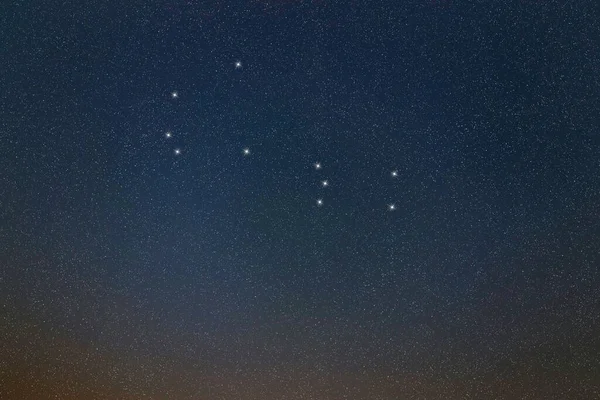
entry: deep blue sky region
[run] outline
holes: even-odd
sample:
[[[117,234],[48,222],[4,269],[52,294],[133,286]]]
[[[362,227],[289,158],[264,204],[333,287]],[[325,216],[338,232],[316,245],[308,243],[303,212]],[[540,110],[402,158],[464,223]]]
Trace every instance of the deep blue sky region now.
[[[196,1],[192,0],[47,2],[34,0],[5,2],[0,9],[0,399],[367,399],[371,400],[424,399],[600,399],[600,11],[595,1],[303,1]]]

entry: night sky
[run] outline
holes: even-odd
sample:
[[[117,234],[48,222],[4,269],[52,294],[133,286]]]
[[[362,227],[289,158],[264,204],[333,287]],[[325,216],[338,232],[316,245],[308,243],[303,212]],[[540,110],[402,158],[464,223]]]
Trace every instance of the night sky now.
[[[35,0],[3,2],[0,8],[0,399],[136,399],[311,400],[596,399],[600,397],[600,16],[597,1],[322,1],[102,1],[60,2]]]

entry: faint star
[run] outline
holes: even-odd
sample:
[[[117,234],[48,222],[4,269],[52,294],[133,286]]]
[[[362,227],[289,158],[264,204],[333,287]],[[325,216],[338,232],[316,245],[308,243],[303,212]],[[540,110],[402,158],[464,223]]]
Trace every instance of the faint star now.
[[[175,156],[176,155],[180,155],[181,154],[181,150],[178,148],[177,147],[174,151]]]
[[[247,156],[248,154],[249,156],[250,152],[249,148],[244,148],[243,150],[243,154]]]
[[[317,206],[319,206],[319,207],[323,205],[323,200],[321,199],[317,199]]]
[[[178,98],[178,93],[175,91],[171,93],[171,97],[174,98]]]
[[[172,133],[170,132],[166,132],[165,136],[166,138],[170,138],[172,137]]]
[[[392,204],[388,205],[389,212],[390,211],[394,211],[396,208],[397,207],[393,204]]]
[[[242,67],[242,63],[240,61],[236,61],[235,64],[235,68],[238,69]]]
[[[393,177],[397,177],[398,176],[398,172],[394,170],[394,171],[391,172],[391,176]]]
[[[328,180],[325,180],[321,182],[322,186],[325,187],[329,186],[329,184]]]
[[[317,162],[314,165],[314,166],[316,170],[320,170],[322,167],[321,163]]]

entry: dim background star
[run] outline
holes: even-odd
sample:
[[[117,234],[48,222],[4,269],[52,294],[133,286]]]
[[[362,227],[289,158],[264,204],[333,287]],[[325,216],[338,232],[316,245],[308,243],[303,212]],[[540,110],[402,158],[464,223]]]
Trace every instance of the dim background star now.
[[[583,400],[600,399],[600,78],[600,21],[597,0],[500,1],[384,0],[375,2],[174,0],[89,2],[5,1],[0,10],[0,400],[91,399],[260,400],[419,400]]]

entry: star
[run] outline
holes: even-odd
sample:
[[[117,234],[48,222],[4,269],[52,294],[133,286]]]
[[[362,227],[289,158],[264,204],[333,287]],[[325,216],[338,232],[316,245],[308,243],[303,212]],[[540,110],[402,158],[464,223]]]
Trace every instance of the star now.
[[[391,172],[391,176],[394,177],[394,178],[398,176],[398,172],[395,170]]]
[[[243,154],[246,156],[250,154],[250,149],[248,148],[244,148],[243,150]]]
[[[235,63],[235,67],[236,69],[240,69],[242,67],[242,63],[240,61],[236,61]]]
[[[181,150],[178,148],[177,147],[174,151],[175,156],[176,155],[180,155],[181,154]]]
[[[321,182],[322,186],[325,187],[329,186],[329,184],[328,180],[325,180]]]
[[[323,200],[321,199],[317,199],[317,206],[319,206],[319,207],[323,205]]]
[[[172,133],[170,132],[166,132],[165,136],[166,138],[170,138],[172,137]]]
[[[178,98],[178,93],[175,91],[171,93],[171,97],[175,99],[176,98]]]
[[[396,208],[395,204],[392,204],[388,205],[389,212],[390,211],[394,211]]]
[[[317,162],[314,165],[314,166],[316,170],[320,170],[322,167],[321,163]]]

